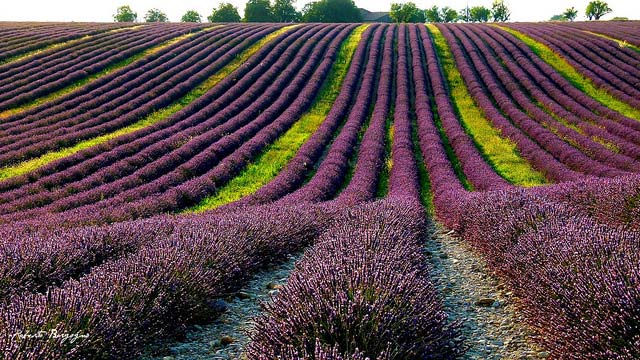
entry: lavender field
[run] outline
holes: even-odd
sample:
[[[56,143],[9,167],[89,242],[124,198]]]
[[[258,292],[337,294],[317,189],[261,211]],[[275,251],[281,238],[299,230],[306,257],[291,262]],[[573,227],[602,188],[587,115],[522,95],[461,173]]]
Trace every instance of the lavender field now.
[[[457,265],[444,269],[455,238],[467,249],[461,262],[482,263],[499,292],[509,294],[511,319],[527,334],[521,345],[536,349],[514,358],[587,359],[640,359],[640,22],[600,22],[465,24],[195,24],[0,23],[0,359],[79,359],[198,358],[166,350],[194,329],[221,319],[232,302],[252,297],[245,288],[259,277],[295,257],[295,264],[249,317],[245,344],[224,332],[208,335],[217,349],[236,343],[238,353],[221,358],[357,360],[513,358],[511,339],[497,337],[491,347],[478,343],[468,316],[458,316],[457,309],[483,316],[504,307],[502,298],[473,295],[452,306],[449,300],[465,280]],[[220,358],[215,348],[201,358]]]

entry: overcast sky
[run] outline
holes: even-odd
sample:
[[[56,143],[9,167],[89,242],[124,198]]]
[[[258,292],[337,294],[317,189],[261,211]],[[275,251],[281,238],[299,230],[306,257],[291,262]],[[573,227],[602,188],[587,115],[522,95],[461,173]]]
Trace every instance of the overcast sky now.
[[[204,18],[211,13],[212,8],[223,1],[228,1],[237,6],[242,17],[246,0],[220,0],[216,1],[194,0],[99,0],[95,1],[85,0],[0,0],[0,21],[96,21],[105,22],[112,21],[112,16],[120,5],[129,4],[138,14],[139,22],[143,19],[147,10],[151,8],[158,8],[166,13],[171,21],[178,21],[187,10],[193,9],[199,12]],[[584,10],[590,0],[505,0],[512,13],[511,21],[541,21],[549,19],[553,15],[561,13],[565,9],[573,6],[580,11],[578,20],[584,20]],[[615,16],[623,16],[632,19],[640,19],[640,0],[607,0],[609,6],[613,9],[612,13],[602,19],[609,19]],[[452,7],[458,10],[466,6],[467,0],[413,0],[421,8],[426,8],[435,5]],[[388,11],[391,1],[373,0],[355,0],[357,6],[373,11]],[[468,6],[482,5],[490,7],[492,0],[468,0]],[[298,0],[296,6],[300,8],[312,0]]]

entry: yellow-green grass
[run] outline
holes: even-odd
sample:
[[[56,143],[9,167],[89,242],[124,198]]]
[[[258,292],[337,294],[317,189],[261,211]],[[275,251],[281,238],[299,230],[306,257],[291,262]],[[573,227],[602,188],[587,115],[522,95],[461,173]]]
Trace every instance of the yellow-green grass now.
[[[502,136],[501,131],[493,126],[484,113],[475,103],[469,92],[459,71],[446,40],[437,27],[432,24],[427,25],[432,37],[451,93],[451,100],[463,127],[475,143],[487,161],[498,174],[514,185],[528,187],[546,184],[547,180],[542,173],[534,169],[528,161],[521,157],[515,143],[509,139]]]
[[[561,56],[544,44],[516,30],[500,25],[492,25],[511,34],[524,43],[538,56],[552,67],[573,85],[580,90],[605,106],[633,119],[640,120],[640,110],[616,98],[603,89],[596,86],[591,79],[582,75]]]
[[[198,32],[193,32],[188,34],[182,35],[164,42],[158,45],[145,50],[119,62],[111,65],[102,71],[80,80],[64,88],[42,97],[33,100],[25,104],[0,112],[0,120],[9,116],[21,113],[66,95],[100,78],[108,75],[140,59],[158,52],[178,42],[193,36]],[[206,31],[222,26],[219,25],[204,29]]]
[[[420,147],[417,124],[415,117],[412,121],[412,140],[415,157],[418,170],[418,175],[420,186],[420,193],[421,201],[427,212],[431,217],[435,216],[435,212],[433,202],[433,193],[431,190],[431,183],[424,159],[424,155]]]
[[[376,198],[384,198],[388,194],[391,170],[393,166],[392,150],[395,130],[394,125],[394,116],[395,108],[393,104],[385,122],[386,136],[384,154],[384,160],[378,180]]]
[[[80,151],[94,146],[99,145],[123,135],[131,133],[161,121],[174,114],[182,109],[212,88],[232,72],[242,65],[247,59],[258,51],[261,47],[281,34],[298,25],[291,25],[272,32],[238,55],[235,59],[177,101],[166,107],[152,113],[140,120],[130,125],[107,134],[79,142],[73,146],[49,152],[39,157],[11,166],[0,168],[0,180],[21,175],[35,170],[51,162],[74,154]]]
[[[88,39],[96,35],[85,35],[85,36],[67,41],[56,43],[37,49],[0,61],[0,65],[18,61],[37,55],[44,52],[53,50],[61,48],[66,46],[70,46]],[[138,26],[123,27],[111,30],[106,31],[106,33],[111,33],[123,31],[127,30],[138,29],[145,25],[136,25]]]
[[[616,42],[621,48],[628,48],[640,53],[640,47],[634,45],[627,42],[626,40],[614,38],[607,35],[595,32],[584,30],[582,30],[583,32],[596,36],[609,40]]]
[[[252,194],[275,177],[295,155],[298,150],[311,136],[325,119],[339,93],[344,79],[351,63],[352,57],[364,31],[369,25],[361,25],[355,29],[341,45],[335,61],[314,102],[309,110],[288,130],[272,144],[268,145],[263,152],[238,175],[221,188],[215,193],[204,199],[197,205],[184,211],[186,212],[200,212],[213,209],[240,199],[245,196]]]

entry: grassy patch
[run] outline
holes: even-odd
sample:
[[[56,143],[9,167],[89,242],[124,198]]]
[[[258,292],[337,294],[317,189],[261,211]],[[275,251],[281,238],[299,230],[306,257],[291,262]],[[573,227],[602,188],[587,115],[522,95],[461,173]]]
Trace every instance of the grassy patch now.
[[[174,114],[182,109],[212,88],[228,75],[242,65],[247,59],[258,51],[263,46],[268,42],[297,25],[292,25],[280,29],[268,35],[238,55],[235,59],[177,101],[166,107],[151,114],[135,123],[105,135],[83,141],[71,147],[65,148],[47,153],[37,158],[20,163],[13,166],[0,168],[0,180],[24,174],[37,169],[51,162],[71,155],[80,151],[106,142],[120,136],[131,133],[161,121]]]
[[[445,38],[435,25],[429,24],[428,29],[433,39],[448,85],[452,102],[463,127],[472,139],[487,161],[498,174],[514,185],[529,187],[548,183],[542,173],[534,169],[528,161],[521,157],[515,143],[507,138],[503,137],[500,130],[493,127],[481,109],[477,106],[472,98],[456,65]]]
[[[580,30],[586,33],[600,37],[609,40],[613,41],[617,43],[619,47],[624,48],[628,48],[637,52],[640,53],[640,47],[631,44],[625,40],[623,40],[611,37],[604,34],[589,31],[585,30]]]
[[[362,34],[368,25],[362,25],[354,30],[342,44],[336,59],[311,108],[286,132],[272,144],[268,145],[261,155],[237,176],[215,193],[205,199],[199,204],[184,211],[187,212],[200,212],[212,209],[240,199],[245,196],[253,193],[274,178],[295,155],[298,150],[320,125],[324,121],[340,91],[344,78],[348,71],[351,60]]]
[[[574,86],[589,96],[593,98],[605,106],[633,119],[640,120],[640,110],[616,98],[603,89],[596,86],[591,80],[580,73],[563,58],[547,46],[520,32],[507,27],[496,25],[492,25],[511,34],[521,41],[525,43],[534,53],[551,66]]]
[[[198,32],[193,32],[188,34],[182,35],[150,48],[119,62],[111,65],[102,71],[80,80],[71,85],[45,96],[33,100],[17,107],[0,112],[0,119],[23,112],[41,105],[47,102],[57,99],[74,91],[97,79],[110,74],[140,59],[158,52],[180,41],[193,36]],[[222,26],[218,25],[202,30],[206,31]]]

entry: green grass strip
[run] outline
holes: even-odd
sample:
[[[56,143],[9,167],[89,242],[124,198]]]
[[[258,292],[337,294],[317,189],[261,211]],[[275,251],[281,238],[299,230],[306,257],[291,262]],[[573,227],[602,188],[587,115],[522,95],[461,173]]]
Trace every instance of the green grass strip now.
[[[0,61],[0,65],[3,65],[12,62],[18,61],[34,56],[43,52],[48,51],[54,50],[66,46],[70,46],[88,39],[98,34],[92,35],[87,35],[71,40],[53,44],[42,48],[37,49]],[[100,33],[99,34],[120,32],[122,31],[142,28],[145,25],[135,25],[137,26],[123,27],[119,28]]]
[[[431,217],[435,216],[435,209],[433,203],[433,193],[431,190],[431,184],[428,171],[424,159],[424,155],[420,147],[417,124],[417,120],[413,117],[412,122],[412,140],[415,158],[418,170],[418,175],[420,186],[420,193],[421,201],[427,212]]]
[[[84,86],[89,83],[114,72],[140,59],[158,52],[180,41],[194,36],[197,32],[193,32],[188,34],[182,35],[164,42],[158,45],[145,50],[119,62],[111,65],[102,71],[80,80],[69,86],[42,97],[33,100],[17,107],[0,112],[0,120],[9,116],[17,114],[31,109],[66,95]],[[221,24],[204,29],[203,31],[208,31],[222,26]]]
[[[530,163],[520,156],[517,146],[514,142],[507,138],[503,137],[501,131],[493,126],[484,113],[475,103],[467,88],[461,75],[456,66],[455,61],[446,40],[437,27],[429,23],[428,29],[434,41],[436,50],[440,60],[449,88],[452,102],[463,127],[479,149],[483,156],[498,174],[514,185],[528,187],[542,185],[548,183],[543,174],[532,167]]]
[[[624,48],[626,48],[625,47],[640,53],[640,47],[634,45],[627,42],[626,40],[614,38],[607,35],[595,32],[584,30],[580,30],[583,32],[596,36],[609,40],[613,41],[617,43],[619,47]]]
[[[37,158],[20,163],[13,166],[5,167],[0,169],[0,180],[21,175],[37,169],[51,162],[74,154],[80,151],[106,142],[123,135],[131,133],[161,121],[174,114],[179,111],[204,94],[227,76],[238,68],[245,62],[263,46],[268,42],[285,32],[298,25],[291,25],[275,31],[262,39],[238,55],[235,59],[177,101],[166,107],[150,114],[143,119],[130,125],[105,135],[82,141],[71,147],[65,148],[47,153]]]
[[[198,205],[185,210],[185,212],[200,212],[213,209],[240,199],[245,196],[252,194],[275,177],[295,155],[300,147],[307,141],[325,119],[339,93],[344,79],[350,66],[352,57],[364,32],[368,25],[361,25],[355,29],[341,45],[337,57],[312,106],[295,124],[272,144],[268,145],[261,155],[237,176],[215,193],[201,201]]]
[[[610,94],[604,89],[597,87],[592,80],[581,74],[562,57],[547,46],[520,32],[510,28],[498,25],[492,25],[511,34],[521,41],[525,43],[533,52],[557,71],[566,79],[577,88],[589,96],[593,98],[605,106],[618,112],[629,118],[640,120],[640,110],[616,98]]]

